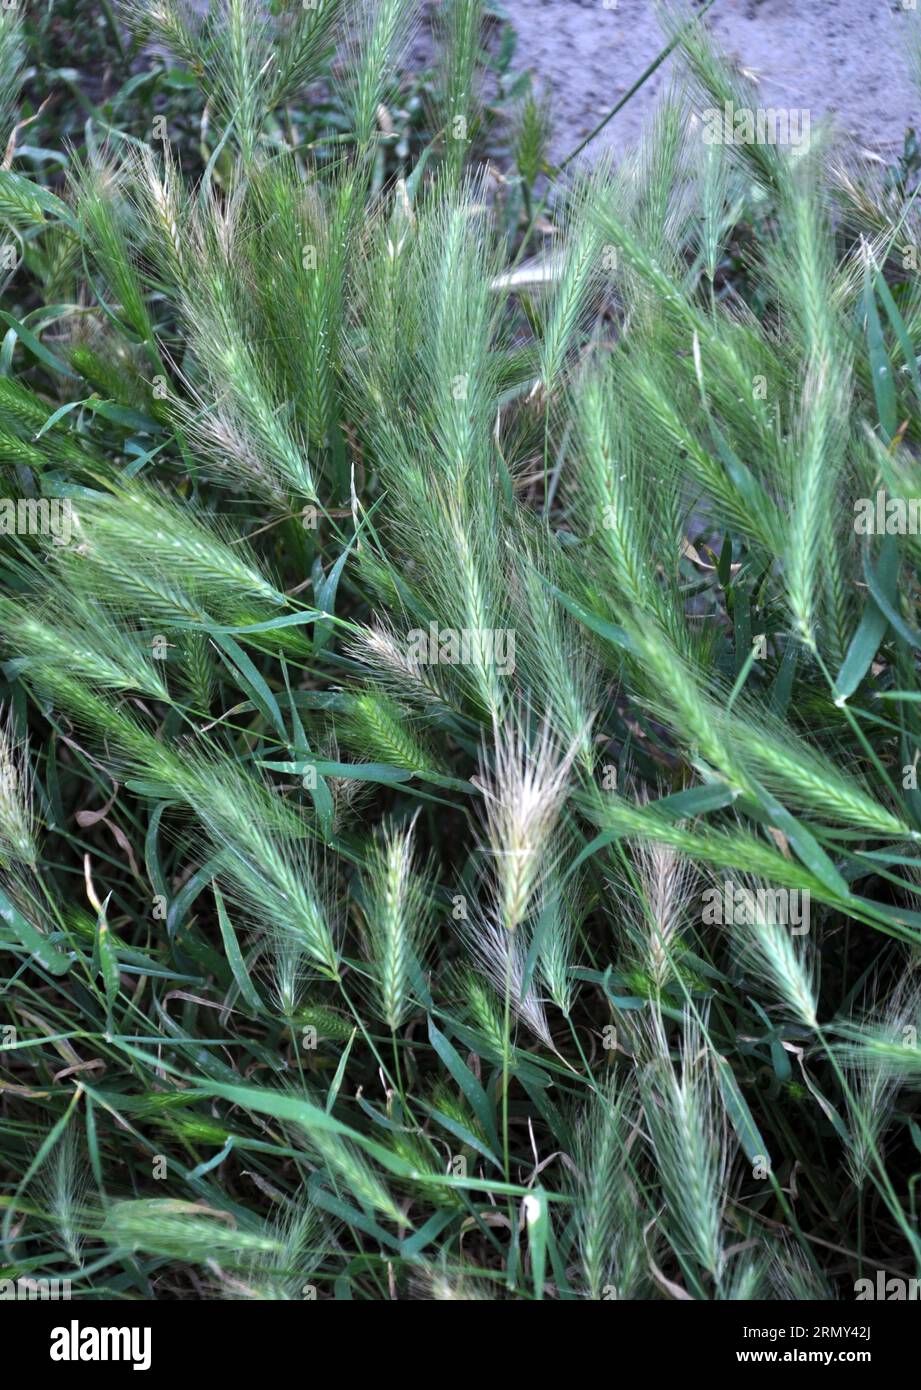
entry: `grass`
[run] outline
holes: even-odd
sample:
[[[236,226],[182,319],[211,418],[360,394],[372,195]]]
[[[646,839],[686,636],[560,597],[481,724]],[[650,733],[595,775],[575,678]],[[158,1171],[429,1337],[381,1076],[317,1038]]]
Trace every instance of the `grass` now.
[[[501,177],[479,160],[494,86],[510,91],[480,4],[447,6],[413,138],[392,120],[418,15],[402,0],[367,7],[221,4],[195,25],[169,0],[107,25],[115,72],[154,26],[158,55],[74,140],[43,112],[39,147],[17,126],[0,179],[5,275],[0,384],[1,490],[30,523],[5,526],[0,553],[0,1276],[70,1279],[75,1298],[851,1300],[858,1277],[921,1275],[916,1192],[921,1074],[918,536],[855,530],[858,499],[911,497],[921,444],[921,288],[904,255],[921,237],[914,193],[814,129],[808,148],[706,144],[699,112],[758,100],[680,7],[666,16],[687,85],[660,109],[635,158],[549,170],[546,100],[517,90]],[[40,23],[0,9],[0,68],[27,84],[2,110],[4,144],[50,78]],[[153,139],[131,93],[183,89],[168,141]],[[334,72],[338,115],[310,92]],[[200,142],[181,134],[198,103]]]

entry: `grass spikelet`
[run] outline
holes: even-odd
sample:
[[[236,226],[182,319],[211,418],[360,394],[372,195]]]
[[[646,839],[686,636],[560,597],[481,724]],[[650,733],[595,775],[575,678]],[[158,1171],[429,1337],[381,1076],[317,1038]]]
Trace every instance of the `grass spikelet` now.
[[[379,107],[399,51],[409,40],[413,9],[408,0],[378,0],[361,15],[361,28],[358,36],[359,50],[353,62],[350,89],[350,101],[353,126],[359,147],[367,148],[373,139]]]
[[[376,839],[367,856],[364,878],[364,917],[366,946],[374,974],[378,1014],[394,1033],[400,1027],[413,1003],[413,975],[421,966],[429,941],[433,924],[432,904],[425,871],[414,865],[413,822],[405,831],[386,826]]]
[[[0,140],[5,148],[17,106],[22,67],[25,55],[22,39],[21,17],[13,8],[4,10],[0,19]]]
[[[777,909],[775,895],[769,891],[758,893],[758,884],[753,879],[747,883],[751,911],[743,915],[752,919],[738,925],[735,935],[735,944],[746,967],[773,991],[778,1000],[794,1019],[811,1031],[818,1027],[818,1006],[814,970],[806,946],[795,944],[790,925],[783,921]]]
[[[230,1211],[200,1203],[165,1197],[118,1201],[109,1206],[103,1221],[103,1232],[114,1247],[134,1252],[143,1251],[195,1263],[205,1263],[214,1259],[229,1264],[244,1262],[254,1253],[281,1254],[282,1246],[275,1233],[252,1228],[240,1227]]]
[[[98,1214],[93,1208],[91,1171],[72,1122],[55,1146],[51,1155],[37,1172],[35,1187],[57,1239],[75,1268],[82,1264],[82,1251],[86,1238],[93,1234],[98,1221]]]
[[[578,1125],[575,1161],[578,1174],[575,1187],[580,1257],[587,1295],[594,1300],[612,1297],[628,1299],[638,1296],[643,1285],[646,1262],[641,1230],[641,1211],[633,1181],[631,1151],[635,1137],[636,1095],[632,1089],[618,1091],[613,1088],[607,1092],[601,1091],[587,1105]]]
[[[75,544],[61,559],[62,567],[75,574],[84,592],[94,592],[105,601],[114,594],[127,609],[136,604],[155,620],[200,623],[211,619],[239,626],[275,615],[287,601],[262,573],[236,537],[224,538],[215,527],[153,489],[135,485],[129,490],[83,498],[74,511]]]
[[[514,1012],[547,1047],[554,1048],[545,1009],[534,980],[533,972],[528,974],[528,945],[521,932],[513,933],[500,924],[477,913],[462,925],[462,934],[478,970],[492,985],[501,1000],[507,997]],[[495,1023],[490,1029],[495,1037]]]
[[[311,1135],[310,1142],[330,1177],[364,1208],[379,1213],[396,1225],[405,1226],[405,1220],[391,1193],[356,1145],[336,1134],[318,1130]]]
[[[477,99],[475,84],[477,80],[477,59],[484,6],[482,0],[448,0],[442,20],[442,40],[445,55],[443,78],[444,89],[440,103],[444,135],[448,153],[448,167],[453,178],[459,178],[465,162],[466,147],[473,137]]]
[[[271,1249],[249,1251],[242,1268],[231,1272],[222,1270],[218,1290],[220,1297],[234,1300],[301,1301],[310,1295],[315,1268],[322,1260],[326,1247],[332,1244],[315,1208],[303,1195],[287,1200],[267,1233],[273,1241]]]
[[[3,710],[0,706],[0,862],[7,866],[14,861],[29,866],[36,864],[39,856],[36,832],[28,743],[15,737],[11,713],[3,722]]]
[[[633,846],[633,866],[639,889],[634,909],[628,917],[627,929],[638,966],[658,996],[675,980],[677,972],[676,954],[695,890],[695,876],[690,862],[671,846],[653,841],[636,841]]]
[[[489,873],[495,904],[496,921],[511,934],[526,920],[541,882],[553,863],[549,855],[554,827],[567,795],[570,770],[576,751],[575,744],[565,751],[546,722],[531,737],[523,714],[509,716],[503,724],[494,723],[491,749],[484,751],[478,783],[484,802],[485,853],[489,856]]]
[[[389,690],[398,699],[403,698],[433,716],[450,711],[450,698],[444,689],[440,668],[431,664],[421,664],[415,657],[407,639],[399,636],[391,624],[385,620],[366,625],[352,638],[347,648],[350,654],[373,672],[378,684]]]
[[[679,1065],[673,1065],[661,1020],[651,1022],[649,1032],[650,1060],[641,1066],[638,1078],[644,1113],[659,1176],[668,1204],[668,1237],[685,1269],[691,1260],[720,1287],[725,1269],[723,1226],[728,1171],[728,1155],[725,1118],[716,1095],[712,1064],[698,1023],[687,1016],[681,1033]]]
[[[548,874],[541,886],[540,906],[536,919],[535,932],[538,942],[538,964],[540,979],[557,1008],[569,1018],[575,995],[575,989],[572,973],[577,958],[575,940],[579,912],[578,885],[564,889],[557,879]]]
[[[838,1047],[842,1058],[854,1072],[889,1081],[912,1083],[921,1075],[921,1050],[918,1039],[921,1026],[921,991],[915,978],[910,975],[893,993],[883,1010],[871,1011],[864,1019],[845,1019],[836,1021],[832,1028],[843,1038]]]
[[[372,761],[378,761],[408,771],[423,773],[436,771],[436,760],[421,738],[416,735],[405,708],[385,693],[368,689],[354,695],[350,701],[347,719],[341,727],[342,736]]]
[[[223,760],[200,760],[184,763],[176,778],[176,788],[208,831],[220,859],[216,869],[262,931],[285,938],[289,936],[299,943],[315,968],[334,979],[338,974],[337,953],[321,886],[313,858],[304,840],[308,829],[273,793]]]

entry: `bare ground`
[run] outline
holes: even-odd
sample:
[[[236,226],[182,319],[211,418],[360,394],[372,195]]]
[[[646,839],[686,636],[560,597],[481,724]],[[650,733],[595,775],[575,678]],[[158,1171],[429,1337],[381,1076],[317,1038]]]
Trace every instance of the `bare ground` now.
[[[908,27],[921,17],[902,7],[902,0],[718,0],[707,21],[731,57],[756,76],[764,106],[807,109],[814,124],[827,115],[868,149],[888,157],[900,150],[907,126],[921,124],[921,95],[912,80],[907,41]],[[502,0],[518,34],[517,67],[530,67],[552,90],[556,126],[551,156],[563,158],[615,103],[665,45],[651,0],[604,0]],[[670,58],[590,147],[595,152],[611,146],[621,151],[635,142],[655,100],[674,82],[677,69]]]

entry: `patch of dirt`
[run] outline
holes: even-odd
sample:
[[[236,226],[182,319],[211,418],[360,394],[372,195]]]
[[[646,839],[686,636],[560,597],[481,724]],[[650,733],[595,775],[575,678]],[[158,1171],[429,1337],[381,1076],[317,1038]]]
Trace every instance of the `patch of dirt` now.
[[[901,150],[906,128],[921,123],[921,94],[913,83],[908,53],[908,29],[921,15],[902,8],[901,0],[718,0],[707,20],[728,55],[758,78],[759,105],[809,110],[811,124],[831,115],[841,131],[855,136],[864,147],[889,157]],[[552,90],[556,129],[550,157],[563,158],[619,99],[663,47],[665,42],[650,0],[502,0],[518,35],[516,67],[530,67]],[[669,89],[678,72],[674,59],[668,59],[588,149],[594,155],[609,147],[622,151],[635,143],[656,99]]]

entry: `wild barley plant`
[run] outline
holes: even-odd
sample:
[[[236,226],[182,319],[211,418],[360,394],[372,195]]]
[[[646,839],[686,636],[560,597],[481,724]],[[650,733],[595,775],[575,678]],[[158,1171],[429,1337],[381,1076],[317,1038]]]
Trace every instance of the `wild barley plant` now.
[[[473,0],[447,5],[424,145],[401,144],[393,125],[411,81],[399,64],[418,17],[404,0],[352,7],[219,0],[201,20],[162,0],[125,12],[199,87],[208,112],[197,179],[188,150],[90,118],[85,146],[36,167],[17,128],[23,37],[16,11],[0,9],[0,241],[19,249],[5,283],[0,383],[0,468],[7,498],[32,502],[36,524],[0,537],[0,919],[4,1262],[69,1278],[77,1295],[321,1298],[849,1298],[864,1267],[920,1273],[910,1158],[917,1102],[917,971],[918,538],[909,528],[855,531],[855,503],[905,500],[918,471],[921,285],[903,255],[921,233],[913,197],[821,130],[807,147],[704,141],[706,109],[759,98],[681,5],[663,11],[688,81],[662,105],[636,155],[546,178],[546,106],[527,94],[511,119],[517,163],[497,180],[474,162],[487,114],[489,29]],[[710,877],[809,895],[809,933],[795,936],[783,918],[711,924],[699,900]],[[311,85],[333,73],[339,125],[299,143]],[[63,546],[42,525],[39,503],[69,503],[73,527]],[[434,629],[449,645],[424,657],[415,638]],[[514,637],[514,660],[498,662],[495,634]],[[854,1004],[877,981],[873,1011]]]

